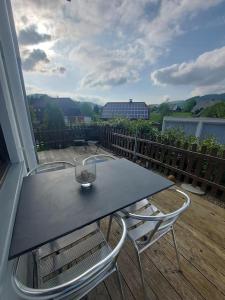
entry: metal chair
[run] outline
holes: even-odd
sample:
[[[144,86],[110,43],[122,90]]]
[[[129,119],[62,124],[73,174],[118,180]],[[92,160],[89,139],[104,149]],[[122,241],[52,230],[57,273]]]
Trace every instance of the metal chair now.
[[[116,159],[115,157],[107,154],[97,154],[99,155],[94,155],[90,156],[83,160],[83,165],[87,164],[98,163]]]
[[[40,164],[36,167],[28,172],[27,176],[33,175],[41,173],[49,172],[58,170],[65,169],[70,167],[74,167],[74,164],[70,163],[72,162],[62,161],[54,161],[52,162],[51,162]]]
[[[117,264],[117,258],[126,238],[126,226],[123,219],[116,217],[122,229],[121,238],[113,250],[111,249],[99,227],[95,223],[85,227],[52,243],[46,244],[38,249],[38,262],[39,260],[38,271],[39,279],[37,288],[28,287],[23,281],[21,274],[23,273],[23,257],[20,257],[14,267],[12,278],[13,286],[19,296],[23,299],[39,299],[43,300],[50,299],[74,299],[80,299],[86,295],[100,283],[106,279],[110,275],[114,272],[116,272],[122,300],[124,298],[123,291]],[[74,242],[71,245],[71,235]]]
[[[181,270],[179,258],[173,225],[181,214],[187,209],[190,204],[190,200],[189,196],[185,193],[177,189],[173,190],[177,192],[184,197],[184,202],[182,206],[174,212],[166,214],[163,213],[154,205],[147,199],[143,199],[135,204],[128,207],[118,213],[119,216],[124,218],[127,228],[127,237],[132,243],[136,251],[143,287],[145,292],[145,287],[142,267],[141,263],[140,254],[166,234],[171,232],[176,253],[177,261],[178,265],[178,269]],[[109,239],[110,229],[111,231],[112,218],[110,218],[107,236],[107,240]]]

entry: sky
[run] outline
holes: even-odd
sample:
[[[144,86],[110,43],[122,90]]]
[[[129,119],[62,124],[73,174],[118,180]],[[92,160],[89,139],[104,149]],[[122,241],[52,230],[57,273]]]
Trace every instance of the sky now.
[[[111,101],[127,101],[131,98],[135,101],[144,101],[148,104],[157,104],[167,100],[182,100],[193,96],[214,93],[225,93],[225,0],[70,0],[11,0],[18,38],[27,94],[34,93],[44,93],[54,96],[65,96],[81,101],[90,101],[100,104]]]

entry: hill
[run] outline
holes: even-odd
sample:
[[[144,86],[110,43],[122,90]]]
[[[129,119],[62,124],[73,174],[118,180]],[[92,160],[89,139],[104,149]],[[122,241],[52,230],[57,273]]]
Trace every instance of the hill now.
[[[183,110],[184,110],[188,103],[194,103],[195,101],[195,105],[192,107],[190,112],[197,114],[204,109],[213,105],[217,103],[225,101],[225,93],[221,93],[223,94],[209,94],[202,96],[197,96],[189,98],[185,100],[181,100],[171,101],[168,102],[169,105],[171,110],[174,111],[178,108],[182,111]],[[160,105],[156,104],[156,105],[153,104],[149,106],[151,107],[157,107]]]
[[[196,103],[192,110],[193,113],[198,113],[204,109],[213,105],[217,103],[225,101],[225,93],[221,94],[211,94],[202,96],[194,97],[191,99],[195,99]]]

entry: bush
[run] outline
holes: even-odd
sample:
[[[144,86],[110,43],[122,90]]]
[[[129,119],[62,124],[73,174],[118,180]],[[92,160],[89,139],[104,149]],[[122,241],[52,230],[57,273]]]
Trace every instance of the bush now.
[[[225,118],[225,102],[221,102],[217,103],[209,107],[208,107],[201,112],[201,116],[206,117],[221,118]]]
[[[208,154],[212,149],[217,148],[218,150],[218,154],[221,155],[225,149],[225,145],[219,144],[214,137],[210,137],[206,139],[202,140],[192,135],[187,135],[180,129],[168,129],[163,133],[156,129],[149,120],[131,120],[124,118],[115,118],[108,121],[101,121],[94,123],[97,125],[106,126],[110,126],[118,128],[127,130],[131,134],[139,136],[144,135],[148,138],[155,140],[159,140],[163,143],[171,143],[172,141],[179,142],[182,148],[186,144],[188,144],[190,150],[193,144],[197,145],[196,151],[201,151],[202,145],[207,147]]]

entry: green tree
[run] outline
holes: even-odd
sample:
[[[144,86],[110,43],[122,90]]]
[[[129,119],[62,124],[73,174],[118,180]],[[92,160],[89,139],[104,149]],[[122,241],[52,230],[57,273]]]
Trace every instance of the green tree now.
[[[185,112],[191,112],[193,108],[196,104],[196,100],[193,98],[190,99],[186,101],[185,100],[185,104],[183,110]]]
[[[94,106],[93,110],[95,114],[99,115],[100,112],[99,107],[98,105],[94,105]]]
[[[86,116],[93,117],[93,109],[91,104],[87,102],[82,102],[80,106],[80,109],[83,116]]]
[[[58,106],[56,104],[52,103],[48,103],[46,106],[44,114],[44,127],[49,130],[59,130],[64,128],[65,126],[64,117],[62,112]]]
[[[161,123],[164,117],[165,116],[171,115],[170,114],[170,108],[168,102],[165,102],[159,105],[159,109],[158,109],[161,116]]]
[[[31,118],[31,121],[33,125],[37,122],[37,119],[36,114],[33,107],[31,106],[33,105],[29,105],[29,109]]]
[[[206,108],[201,112],[201,116],[205,117],[220,118],[225,118],[225,102],[221,102],[217,103],[211,106]]]

